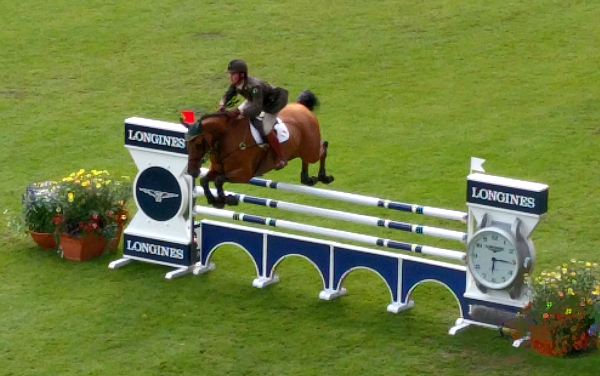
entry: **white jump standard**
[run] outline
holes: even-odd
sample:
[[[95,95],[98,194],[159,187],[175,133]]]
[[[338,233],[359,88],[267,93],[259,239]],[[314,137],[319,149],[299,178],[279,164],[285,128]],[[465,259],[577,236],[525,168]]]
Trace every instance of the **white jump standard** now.
[[[392,220],[235,193],[240,203],[268,207],[274,210],[287,211],[450,239],[466,245],[466,252],[408,243],[361,234],[204,206],[204,199],[194,200],[202,191],[187,173],[186,128],[179,124],[139,118],[130,118],[125,120],[125,142],[139,170],[134,182],[134,196],[138,209],[129,226],[125,229],[123,257],[109,265],[113,270],[134,261],[154,263],[176,268],[166,275],[167,279],[188,273],[200,274],[215,269],[210,258],[221,245],[235,244],[249,254],[258,273],[252,285],[262,288],[279,281],[275,268],[283,258],[296,255],[309,260],[320,273],[324,285],[318,297],[328,300],[344,294],[343,282],[347,275],[357,269],[370,270],[383,279],[390,293],[389,312],[398,312],[414,306],[410,296],[415,287],[424,282],[435,281],[448,288],[459,303],[459,316],[449,333],[454,334],[473,325],[496,328],[502,323],[492,322],[477,315],[477,307],[485,307],[510,312],[519,311],[529,300],[529,291],[523,283],[523,273],[530,273],[536,263],[531,234],[547,210],[548,185],[471,172],[467,179],[467,212],[404,203],[365,196],[253,178],[250,184],[257,186],[358,204],[404,211],[466,222],[466,232],[417,225]],[[305,232],[313,236],[299,236],[272,230],[204,219],[205,216],[227,218],[260,225]],[[349,245],[313,237],[314,235],[338,238],[414,253],[406,254]],[[419,253],[448,258],[461,264],[429,260],[417,257]]]

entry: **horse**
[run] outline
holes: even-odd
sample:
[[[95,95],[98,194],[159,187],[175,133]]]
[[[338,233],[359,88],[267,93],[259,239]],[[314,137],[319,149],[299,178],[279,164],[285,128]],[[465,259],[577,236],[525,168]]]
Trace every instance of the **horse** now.
[[[225,195],[223,189],[224,183],[246,183],[256,176],[261,176],[275,168],[274,152],[268,143],[257,143],[252,136],[249,118],[240,117],[238,109],[203,115],[200,119],[190,124],[181,117],[180,122],[188,129],[186,136],[188,155],[187,173],[194,178],[199,177],[199,168],[209,154],[210,164],[208,173],[200,179],[208,204],[218,208],[228,205],[238,205],[238,198],[234,195]],[[318,98],[309,90],[303,90],[294,103],[287,104],[278,115],[289,131],[289,139],[281,144],[282,151],[288,161],[300,157],[302,164],[300,182],[311,187],[318,182],[328,184],[335,180],[333,176],[327,175],[325,165],[329,142],[321,140],[319,121],[312,111],[318,104]],[[318,176],[309,176],[308,166],[320,161]],[[208,186],[212,180],[218,193],[215,198]]]

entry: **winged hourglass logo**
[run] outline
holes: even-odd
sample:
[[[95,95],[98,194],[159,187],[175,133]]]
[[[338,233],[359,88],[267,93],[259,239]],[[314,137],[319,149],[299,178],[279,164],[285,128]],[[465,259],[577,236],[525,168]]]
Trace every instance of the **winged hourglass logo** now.
[[[161,191],[144,188],[139,188],[139,190],[149,195],[155,199],[156,200],[154,201],[159,203],[163,201],[163,199],[177,197],[179,197],[179,195],[174,193],[163,192]]]

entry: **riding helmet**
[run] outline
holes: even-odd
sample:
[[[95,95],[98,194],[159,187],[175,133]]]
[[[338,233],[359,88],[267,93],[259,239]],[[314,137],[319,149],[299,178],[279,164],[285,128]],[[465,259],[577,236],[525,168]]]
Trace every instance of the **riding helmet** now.
[[[239,59],[235,59],[230,61],[227,68],[227,72],[230,73],[244,73],[246,76],[248,69],[246,64],[243,60]]]

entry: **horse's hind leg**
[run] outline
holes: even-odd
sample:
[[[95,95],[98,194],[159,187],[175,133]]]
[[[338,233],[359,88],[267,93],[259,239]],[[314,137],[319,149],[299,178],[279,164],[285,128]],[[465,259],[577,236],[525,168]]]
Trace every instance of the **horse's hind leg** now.
[[[302,161],[301,182],[301,183],[310,186],[316,185],[315,184],[320,180],[316,177],[310,177],[308,173],[308,163]]]
[[[328,184],[334,181],[334,177],[331,175],[327,175],[326,172],[325,165],[327,154],[328,146],[328,142],[324,141],[321,147],[321,151],[320,164],[317,180],[325,184]]]
[[[328,184],[334,181],[334,177],[331,175],[327,175],[325,165],[326,158],[327,156],[328,142],[325,140],[321,146],[320,155],[319,161],[320,161],[318,176],[314,176],[310,177],[308,173],[308,163],[302,161],[301,183],[307,185],[311,186],[315,185],[319,181],[325,183],[323,184]]]

